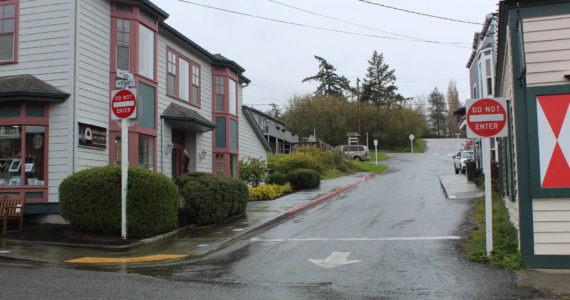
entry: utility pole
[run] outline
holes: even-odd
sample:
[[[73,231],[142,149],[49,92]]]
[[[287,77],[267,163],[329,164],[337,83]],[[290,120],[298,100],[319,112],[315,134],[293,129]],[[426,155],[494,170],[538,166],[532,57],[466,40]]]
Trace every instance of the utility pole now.
[[[356,101],[357,101],[358,119],[358,132],[361,133],[361,122],[360,105],[360,80],[361,79],[357,78],[357,86],[356,90],[357,96]]]

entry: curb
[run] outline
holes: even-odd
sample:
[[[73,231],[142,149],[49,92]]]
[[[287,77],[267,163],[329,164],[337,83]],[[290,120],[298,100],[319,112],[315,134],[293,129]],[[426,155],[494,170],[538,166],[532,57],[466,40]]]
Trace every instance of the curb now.
[[[208,248],[189,255],[190,257],[197,258],[203,257],[207,255],[223,248],[232,242],[238,239],[275,224],[281,221],[317,205],[339,194],[352,189],[376,175],[373,172],[361,177],[358,182],[341,187],[298,206],[279,214],[272,218],[251,227],[241,232],[236,233],[228,238],[210,246]]]
[[[441,176],[442,175],[438,176],[438,179],[440,183],[442,189],[446,199],[450,198],[449,197],[448,193],[444,184],[443,183],[442,178],[441,180]]]

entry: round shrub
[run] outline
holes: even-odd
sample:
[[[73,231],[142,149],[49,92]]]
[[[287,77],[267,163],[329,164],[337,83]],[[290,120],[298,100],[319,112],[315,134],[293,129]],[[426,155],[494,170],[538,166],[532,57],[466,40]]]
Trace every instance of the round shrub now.
[[[268,174],[265,179],[265,183],[267,184],[271,184],[284,185],[288,182],[287,180],[287,176],[279,172],[273,172],[275,173]]]
[[[320,185],[320,175],[317,171],[309,169],[297,169],[287,175],[288,180],[292,187],[297,190],[307,188],[312,188],[316,187]]]
[[[180,189],[188,182],[196,178],[206,176],[216,176],[212,174],[204,172],[190,172],[182,175],[175,179],[175,182],[179,189]]]
[[[75,173],[65,179],[59,187],[61,216],[75,229],[88,232],[108,234],[120,234],[121,224],[121,170],[119,166],[108,166],[89,169]],[[167,232],[176,229],[179,197],[177,188],[173,181],[164,175],[146,169],[135,167],[129,167],[129,172],[127,203],[127,232],[129,237],[138,238],[144,238]]]
[[[180,193],[185,203],[185,208],[191,219],[201,225],[214,224],[219,223],[232,216],[245,214],[246,207],[249,196],[247,185],[240,180],[234,178],[209,175],[199,176],[188,176],[186,177],[184,186],[180,189]]]

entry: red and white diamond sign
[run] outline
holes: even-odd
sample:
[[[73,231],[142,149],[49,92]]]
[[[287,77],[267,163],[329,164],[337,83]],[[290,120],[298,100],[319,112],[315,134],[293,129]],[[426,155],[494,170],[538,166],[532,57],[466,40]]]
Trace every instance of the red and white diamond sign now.
[[[506,104],[504,98],[482,98],[484,99],[468,100],[466,101],[467,133],[467,138],[494,137],[502,137],[507,136],[508,132],[507,121]]]
[[[541,184],[541,188],[561,188],[570,187],[570,169],[568,159],[570,156],[570,115],[569,111],[570,103],[570,94],[562,94],[558,95],[551,95],[537,96],[537,116],[539,153]]]

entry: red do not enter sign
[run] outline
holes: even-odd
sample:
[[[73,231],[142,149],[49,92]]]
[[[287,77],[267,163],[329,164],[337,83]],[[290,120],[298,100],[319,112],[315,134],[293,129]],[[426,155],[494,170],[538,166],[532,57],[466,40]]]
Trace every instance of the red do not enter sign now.
[[[111,105],[111,109],[114,117],[118,119],[132,118],[136,117],[136,99],[135,92],[131,89],[125,89],[121,90],[117,90],[112,93]]]
[[[481,137],[497,137],[506,135],[506,128],[507,116],[504,99],[496,98],[483,98],[485,99],[471,100],[467,101],[467,115],[468,137],[472,138]]]

